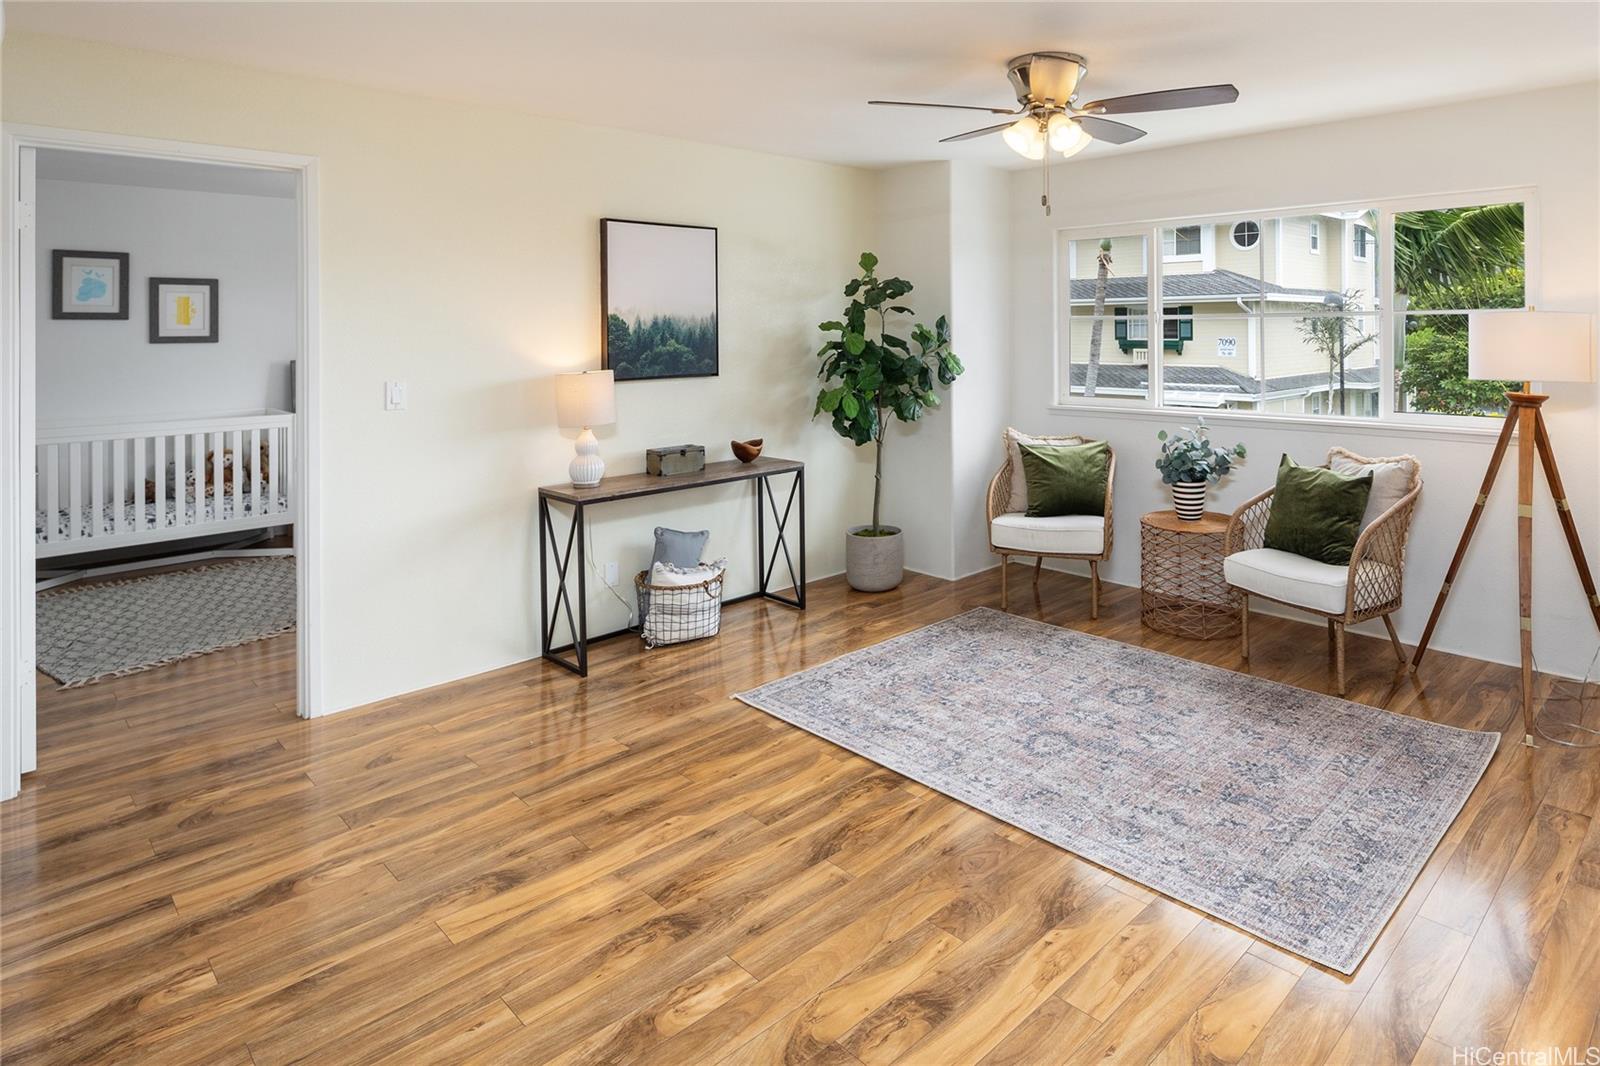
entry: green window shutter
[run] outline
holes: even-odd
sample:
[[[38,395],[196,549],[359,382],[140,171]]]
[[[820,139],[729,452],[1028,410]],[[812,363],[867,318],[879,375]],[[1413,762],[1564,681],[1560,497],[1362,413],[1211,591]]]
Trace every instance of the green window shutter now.
[[[1179,306],[1179,313],[1181,317],[1178,324],[1179,328],[1178,340],[1183,341],[1193,341],[1193,329],[1193,307],[1189,305]]]

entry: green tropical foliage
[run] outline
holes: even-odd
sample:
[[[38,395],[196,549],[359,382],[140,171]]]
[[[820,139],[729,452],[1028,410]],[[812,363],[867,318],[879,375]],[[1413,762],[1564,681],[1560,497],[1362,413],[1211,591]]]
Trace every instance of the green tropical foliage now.
[[[1471,415],[1503,413],[1506,408],[1504,391],[1519,387],[1521,383],[1475,380],[1468,378],[1468,348],[1467,317],[1463,314],[1414,316],[1407,318],[1399,387],[1411,410],[1432,413]],[[1482,281],[1476,308],[1518,308],[1525,304],[1524,271],[1515,267]],[[1450,293],[1436,293],[1424,299],[1421,310],[1435,309],[1427,306],[1433,299],[1450,299]]]
[[[820,323],[819,328],[831,337],[819,348],[821,386],[812,413],[829,415],[833,430],[859,446],[872,442],[877,448],[871,534],[883,532],[880,517],[884,434],[891,417],[907,422],[918,421],[926,410],[940,405],[936,387],[948,388],[965,369],[952,351],[948,321],[941,315],[931,329],[921,323],[912,327],[910,341],[890,331],[888,315],[912,315],[912,308],[901,302],[913,289],[912,284],[898,277],[878,278],[874,272],[879,261],[875,254],[865,251],[859,259],[860,276],[849,281],[842,291],[850,300],[842,319]]]
[[[607,362],[618,380],[631,379],[715,374],[717,370],[717,321],[715,315],[688,317],[672,315],[657,315],[646,321],[636,317],[631,325],[618,314],[612,313],[607,316]]]

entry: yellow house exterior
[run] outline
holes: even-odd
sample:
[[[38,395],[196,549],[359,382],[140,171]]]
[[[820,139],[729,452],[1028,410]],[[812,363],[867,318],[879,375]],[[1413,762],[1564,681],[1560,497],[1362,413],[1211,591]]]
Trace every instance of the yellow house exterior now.
[[[1070,241],[1066,250],[1070,315],[1065,345],[1072,397],[1144,397],[1149,377],[1149,255],[1160,255],[1164,403],[1213,409],[1224,408],[1291,413],[1342,413],[1377,416],[1379,377],[1375,306],[1377,255],[1373,214],[1349,212],[1176,226],[1162,229],[1159,249],[1144,235],[1111,235],[1103,286],[1098,272],[1103,239]]]

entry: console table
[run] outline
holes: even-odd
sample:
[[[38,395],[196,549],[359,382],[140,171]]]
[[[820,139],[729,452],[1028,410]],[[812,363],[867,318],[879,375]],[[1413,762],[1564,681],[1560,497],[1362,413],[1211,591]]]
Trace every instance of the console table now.
[[[589,644],[634,631],[626,627],[592,637],[587,631],[587,569],[585,557],[585,514],[588,507],[603,503],[743,481],[752,481],[756,499],[756,551],[758,586],[754,592],[723,600],[726,605],[759,596],[804,611],[806,581],[804,463],[796,460],[760,456],[749,464],[731,460],[709,463],[701,472],[661,477],[642,473],[605,478],[596,486],[582,489],[568,484],[545,486],[538,489],[538,519],[540,548],[541,656],[581,676],[587,676]],[[794,593],[788,597],[769,591],[770,580],[780,555],[786,564]],[[565,543],[561,548],[553,515],[558,504],[570,508]],[[792,474],[785,504],[780,508],[770,479]],[[798,569],[786,539],[791,512],[798,523]],[[557,625],[564,614],[571,641],[553,647]],[[549,563],[555,563],[555,598],[550,598]],[[770,551],[768,547],[767,511],[775,520]],[[568,590],[569,575],[576,583],[576,610]],[[574,545],[576,549],[576,575],[572,574]]]

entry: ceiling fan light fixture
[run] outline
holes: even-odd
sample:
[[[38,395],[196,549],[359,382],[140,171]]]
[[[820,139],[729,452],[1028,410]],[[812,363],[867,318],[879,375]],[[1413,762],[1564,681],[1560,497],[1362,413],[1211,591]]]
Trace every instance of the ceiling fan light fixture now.
[[[1049,119],[1047,129],[1048,141],[1050,149],[1059,153],[1065,158],[1069,158],[1083,149],[1092,139],[1079,123],[1065,114],[1057,113]]]
[[[1037,161],[1044,157],[1047,139],[1037,119],[1030,115],[1018,120],[1002,132],[1002,138],[1011,149],[1027,159]]]

